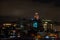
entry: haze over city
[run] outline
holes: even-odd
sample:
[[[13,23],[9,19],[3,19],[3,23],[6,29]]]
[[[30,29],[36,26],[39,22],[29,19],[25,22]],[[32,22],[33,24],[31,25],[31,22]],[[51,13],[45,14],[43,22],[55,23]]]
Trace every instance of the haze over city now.
[[[60,8],[56,1],[48,1],[48,0],[44,2],[43,2],[40,0],[34,0],[36,1],[32,0],[25,0],[27,1],[23,0],[21,1],[17,0],[13,1],[15,0],[8,0],[4,1],[6,0],[1,0],[0,3],[0,16],[14,16],[19,17],[24,16],[25,17],[29,17],[33,16],[35,12],[38,12],[39,13],[41,17],[43,17],[47,19],[52,19],[58,21],[60,20]],[[57,3],[58,6],[56,6]],[[45,0],[43,0],[43,1],[44,1]],[[58,0],[58,1],[59,1],[60,0]]]

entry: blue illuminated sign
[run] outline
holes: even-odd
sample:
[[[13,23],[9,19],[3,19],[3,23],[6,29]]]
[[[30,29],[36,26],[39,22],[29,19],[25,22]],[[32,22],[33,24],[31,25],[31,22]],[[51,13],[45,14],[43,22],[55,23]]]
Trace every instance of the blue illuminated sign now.
[[[38,23],[36,22],[34,22],[33,25],[33,27],[37,28],[38,27]]]

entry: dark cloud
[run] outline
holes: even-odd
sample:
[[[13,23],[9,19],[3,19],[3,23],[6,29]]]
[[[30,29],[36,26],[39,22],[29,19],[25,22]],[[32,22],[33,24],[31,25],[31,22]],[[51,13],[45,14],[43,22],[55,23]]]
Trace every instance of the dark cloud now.
[[[46,18],[47,19],[51,19],[59,21],[60,20],[59,16],[60,18],[59,14],[60,16],[60,7],[56,7],[54,4],[55,2],[46,3],[42,3],[34,1],[30,0],[32,1],[27,1],[29,0],[25,1],[21,0],[23,1],[13,1],[9,0],[11,1],[1,1],[0,4],[0,16],[15,16],[20,17],[20,16],[24,17],[28,17],[33,16],[33,15],[35,12],[39,12],[40,16]],[[40,0],[38,0],[38,1],[39,1]]]

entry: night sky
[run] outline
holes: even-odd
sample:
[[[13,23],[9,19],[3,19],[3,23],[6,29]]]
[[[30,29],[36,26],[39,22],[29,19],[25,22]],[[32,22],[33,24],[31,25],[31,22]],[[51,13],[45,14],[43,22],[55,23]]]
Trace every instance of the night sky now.
[[[8,0],[10,1],[6,0],[1,0],[0,3],[0,16],[8,16],[21,17],[32,17],[36,11],[37,12],[38,12],[41,18],[42,17],[46,19],[50,19],[55,20],[60,22],[60,1],[58,0],[45,0],[47,1],[41,0],[20,0],[22,1],[16,0]]]

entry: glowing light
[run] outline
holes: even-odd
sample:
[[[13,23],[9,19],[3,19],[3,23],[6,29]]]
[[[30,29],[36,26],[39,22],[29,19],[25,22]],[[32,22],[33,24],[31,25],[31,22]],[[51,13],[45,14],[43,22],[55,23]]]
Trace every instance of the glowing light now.
[[[47,24],[44,24],[45,27]]]
[[[19,26],[22,28],[25,26],[21,25]]]
[[[32,20],[34,20],[33,17]]]
[[[17,24],[12,25],[15,27]]]
[[[32,34],[30,35],[34,36],[36,35]]]
[[[44,22],[47,24],[49,22]]]
[[[39,19],[39,14],[36,12],[34,16],[34,18]]]
[[[37,35],[37,38],[41,38],[41,36],[39,35]]]
[[[36,15],[38,15],[37,11],[35,14]]]
[[[4,26],[7,25],[12,25],[9,23],[5,24],[3,24]]]
[[[33,27],[37,28],[38,25],[37,22],[34,22],[33,25]]]
[[[50,36],[46,36],[44,37],[48,39],[49,37]]]

